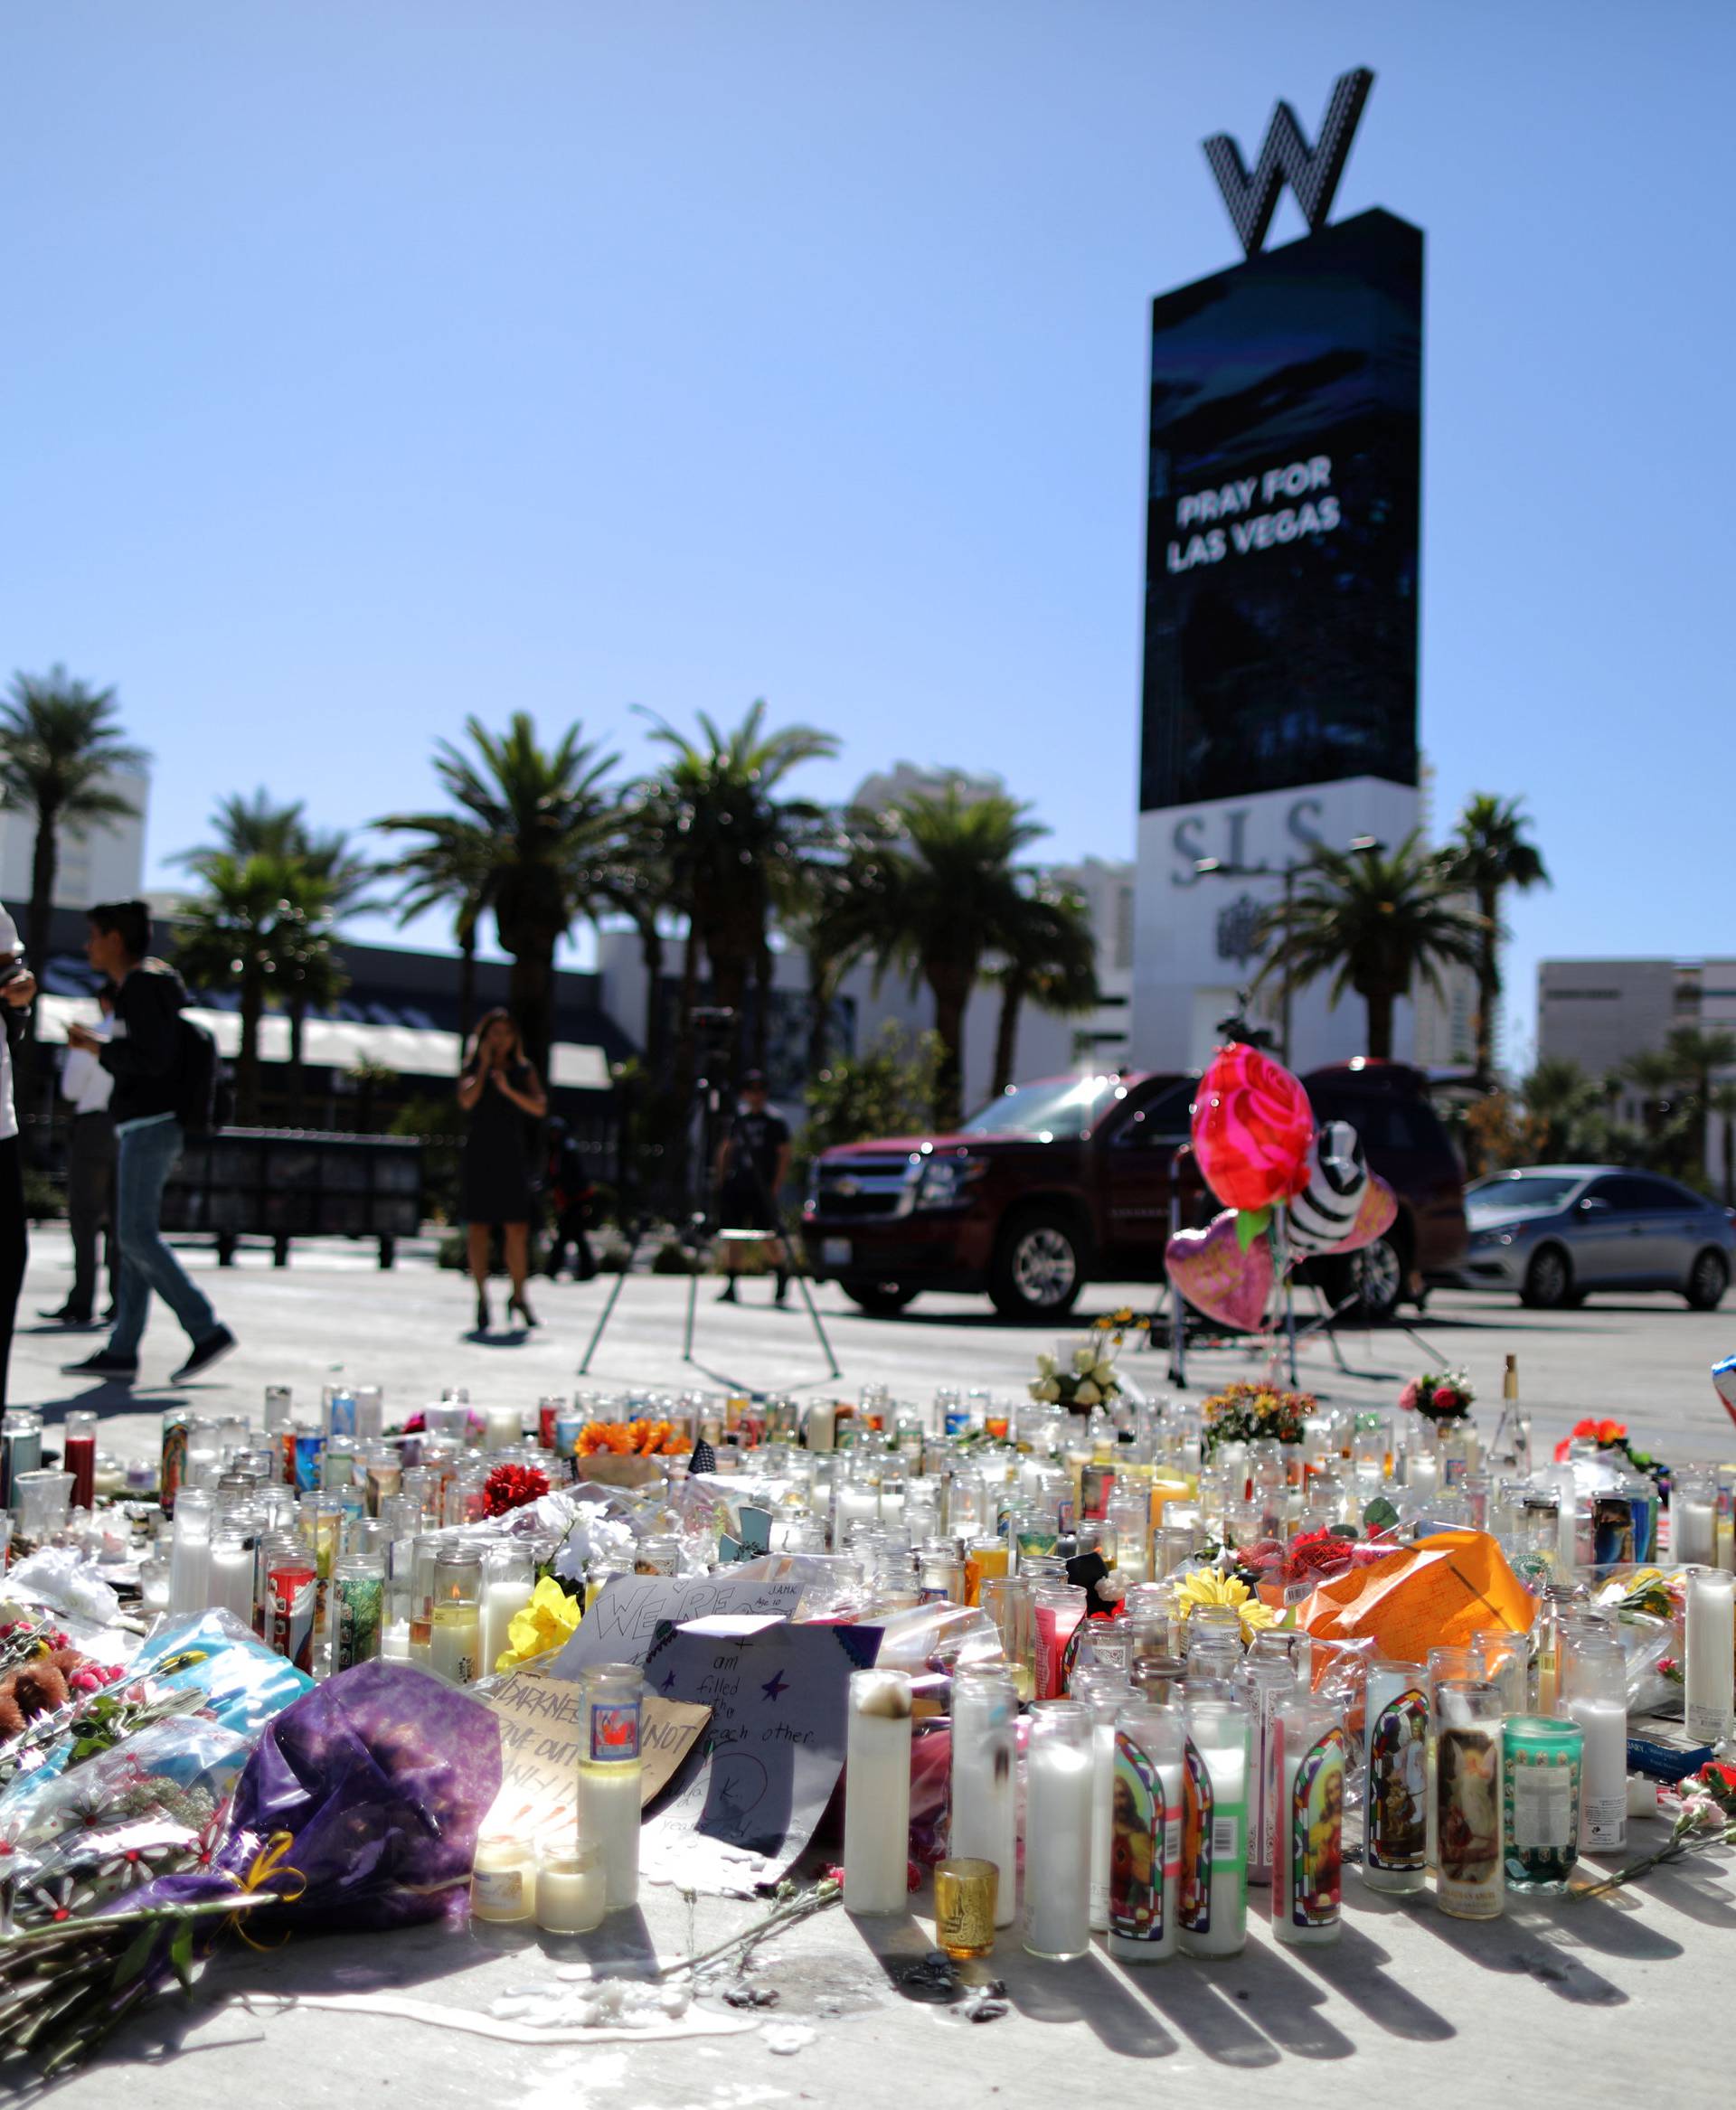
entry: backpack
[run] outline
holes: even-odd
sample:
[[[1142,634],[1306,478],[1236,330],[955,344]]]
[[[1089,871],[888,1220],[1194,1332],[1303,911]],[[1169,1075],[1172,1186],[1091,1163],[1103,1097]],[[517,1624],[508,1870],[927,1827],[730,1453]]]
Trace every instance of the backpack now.
[[[214,1039],[209,1030],[183,1014],[179,1018],[180,1049],[177,1072],[175,1113],[188,1139],[203,1138],[222,1129],[232,1117],[232,1093],[226,1066],[221,1060]]]

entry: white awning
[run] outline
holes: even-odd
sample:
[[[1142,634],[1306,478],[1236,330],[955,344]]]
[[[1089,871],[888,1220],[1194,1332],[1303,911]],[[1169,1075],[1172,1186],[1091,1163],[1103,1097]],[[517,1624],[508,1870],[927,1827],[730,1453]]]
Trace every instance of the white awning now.
[[[364,1059],[402,1075],[457,1080],[461,1057],[460,1036],[442,1031],[309,1017],[304,1028],[304,1060],[309,1067],[347,1069]],[[563,1089],[598,1090],[609,1088],[611,1081],[606,1051],[594,1045],[557,1042],[551,1052],[551,1084]],[[39,1035],[45,1043],[64,1043],[69,1023],[98,1025],[101,1014],[94,998],[71,999],[45,994],[39,1000]],[[240,1019],[238,1012],[189,1008],[186,1015],[211,1031],[222,1056],[231,1062],[240,1051]],[[266,1063],[287,1063],[289,1051],[289,1022],[282,1013],[267,1013],[259,1022],[259,1057]]]

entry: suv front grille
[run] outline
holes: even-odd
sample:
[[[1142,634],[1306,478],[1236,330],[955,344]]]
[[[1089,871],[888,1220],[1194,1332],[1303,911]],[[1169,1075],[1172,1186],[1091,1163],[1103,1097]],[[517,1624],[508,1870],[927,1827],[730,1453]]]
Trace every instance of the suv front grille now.
[[[894,1217],[906,1213],[914,1192],[914,1168],[907,1156],[883,1160],[856,1161],[843,1164],[822,1164],[816,1169],[816,1213],[826,1221]]]

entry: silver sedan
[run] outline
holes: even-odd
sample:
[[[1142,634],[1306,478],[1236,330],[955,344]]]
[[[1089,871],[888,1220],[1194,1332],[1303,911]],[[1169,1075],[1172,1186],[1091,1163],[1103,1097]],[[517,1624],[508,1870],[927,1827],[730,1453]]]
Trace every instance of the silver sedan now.
[[[1599,1291],[1666,1290],[1677,1292],[1696,1310],[1717,1308],[1736,1270],[1736,1213],[1666,1177],[1602,1165],[1548,1165],[1502,1173],[1478,1182],[1466,1192],[1469,1244],[1456,1277],[1464,1287],[1507,1288],[1533,1308],[1560,1309]]]

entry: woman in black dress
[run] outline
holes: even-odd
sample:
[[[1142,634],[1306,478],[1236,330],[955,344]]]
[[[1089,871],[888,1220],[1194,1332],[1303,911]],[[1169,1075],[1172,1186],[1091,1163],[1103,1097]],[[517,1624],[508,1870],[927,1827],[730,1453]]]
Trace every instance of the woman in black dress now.
[[[548,1110],[545,1092],[524,1052],[518,1028],[507,1011],[498,1008],[485,1014],[476,1028],[458,1088],[458,1105],[471,1116],[462,1158],[462,1212],[467,1224],[468,1264],[477,1292],[476,1331],[486,1332],[493,1325],[487,1291],[492,1230],[502,1228],[505,1263],[514,1288],[507,1306],[530,1328],[537,1323],[524,1294],[529,1269],[529,1227],[533,1210],[529,1130]]]

